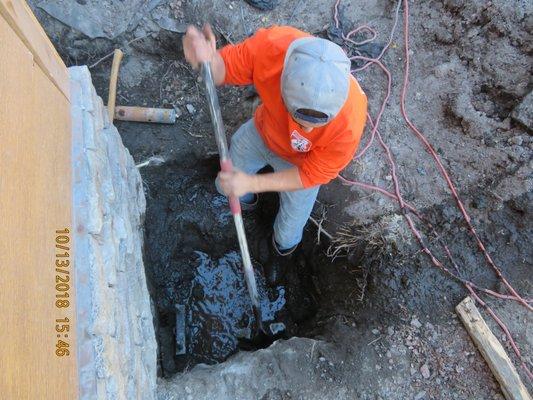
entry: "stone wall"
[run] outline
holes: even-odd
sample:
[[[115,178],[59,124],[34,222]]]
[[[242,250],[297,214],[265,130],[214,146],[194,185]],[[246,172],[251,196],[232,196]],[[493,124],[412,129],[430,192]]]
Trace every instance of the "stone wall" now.
[[[145,207],[145,199],[140,175],[129,152],[123,145],[117,130],[109,121],[102,99],[98,97],[92,84],[90,73],[86,67],[71,67],[70,71],[72,100],[73,144],[73,199],[75,238],[76,298],[78,343],[78,366],[80,385],[80,399],[154,399],[156,383],[156,343],[150,301],[142,258],[143,234],[142,230]]]
[[[252,352],[240,352],[223,363],[212,365],[198,364],[190,371],[177,374],[169,379],[160,379],[157,390],[159,400],[249,400],[253,399],[270,400],[294,399],[303,400],[322,400],[326,399],[345,400],[359,398],[350,384],[351,378],[344,379],[346,369],[343,362],[346,355],[327,342],[305,338],[294,337],[288,340],[278,340],[268,348]]]

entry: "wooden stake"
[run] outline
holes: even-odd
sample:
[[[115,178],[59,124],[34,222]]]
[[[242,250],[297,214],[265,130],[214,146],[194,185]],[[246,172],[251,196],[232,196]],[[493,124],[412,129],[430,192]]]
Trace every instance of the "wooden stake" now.
[[[498,381],[506,399],[511,400],[531,400],[531,397],[521,380],[515,368],[501,344],[488,327],[471,298],[467,296],[463,301],[456,306],[456,310],[472,339]]]
[[[113,59],[109,85],[108,108],[108,114],[110,123],[112,123],[114,118],[116,95],[117,83],[120,64],[123,56],[123,52],[119,49],[115,49]]]

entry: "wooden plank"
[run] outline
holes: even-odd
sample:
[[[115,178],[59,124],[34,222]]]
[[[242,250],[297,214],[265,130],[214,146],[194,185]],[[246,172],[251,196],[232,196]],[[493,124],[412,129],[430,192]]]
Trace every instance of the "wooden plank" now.
[[[73,260],[72,243],[66,234],[59,239],[56,230],[72,229],[71,137],[70,106],[66,98],[35,63],[32,55],[9,24],[0,15],[0,285],[0,398],[5,399],[74,399],[78,397],[78,379],[76,361],[76,349],[75,290],[71,276],[74,267],[64,260]],[[57,287],[56,276],[69,281]],[[63,354],[59,348],[70,350],[70,355]],[[56,303],[56,300],[69,300],[65,303]],[[65,348],[58,340],[69,344]]]
[[[31,10],[24,0],[0,0],[0,13],[23,42],[28,50],[30,50],[36,62],[48,77],[52,81],[68,100],[70,99],[70,85],[67,69],[53,45]]]
[[[467,297],[460,303],[456,306],[456,310],[472,339],[500,384],[504,395],[509,400],[532,400],[526,388],[522,382],[515,368],[501,344],[488,327],[471,298]]]

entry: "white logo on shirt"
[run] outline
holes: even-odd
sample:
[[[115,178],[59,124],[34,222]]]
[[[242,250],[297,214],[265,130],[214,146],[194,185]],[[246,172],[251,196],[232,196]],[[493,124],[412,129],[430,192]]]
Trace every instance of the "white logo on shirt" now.
[[[291,134],[291,145],[294,150],[298,152],[307,152],[310,150],[312,143],[306,138],[301,135],[298,131],[294,130]]]

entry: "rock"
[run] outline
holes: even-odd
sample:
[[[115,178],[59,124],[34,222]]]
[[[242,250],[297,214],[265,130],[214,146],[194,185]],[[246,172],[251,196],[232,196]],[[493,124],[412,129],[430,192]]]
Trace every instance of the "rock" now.
[[[523,137],[524,136],[516,136],[514,137],[509,139],[508,142],[509,144],[521,146],[522,145],[524,140]]]
[[[318,397],[306,396],[296,396],[286,391],[289,387],[292,393],[311,393],[323,391],[325,385],[330,385],[337,380],[337,376],[328,371],[324,372],[324,367],[330,367],[321,362],[320,368],[308,368],[308,356],[313,348],[317,353],[323,351],[334,361],[338,355],[329,344],[311,339],[294,337],[288,340],[279,340],[269,347],[252,352],[239,352],[223,363],[212,365],[199,364],[186,373],[177,374],[168,379],[158,380],[157,392],[159,400],[187,399],[189,387],[193,399],[211,399],[224,400],[247,399],[280,399],[303,398],[314,399]]]
[[[508,155],[511,160],[518,162],[525,154],[527,150],[523,147],[517,146],[516,145],[511,147],[511,150]]]
[[[139,27],[135,29],[133,33],[136,39],[137,38],[143,38],[147,36],[147,32],[144,28],[140,27]]]
[[[162,1],[158,0],[151,1],[127,0],[111,0],[93,1],[82,4],[76,1],[44,0],[39,2],[37,6],[54,18],[60,21],[64,24],[82,33],[92,39],[97,38],[105,37],[109,39],[113,39],[128,30],[134,29],[142,18],[142,16],[147,14]]]
[[[457,69],[457,62],[448,62],[439,65],[435,67],[434,72],[435,76],[439,78],[443,78],[452,73]]]
[[[172,14],[172,10],[168,8],[162,7],[158,7],[153,10],[151,14],[152,17],[156,23],[160,28],[171,32],[178,33],[186,33],[187,24],[183,22],[178,21]]]
[[[379,335],[380,331],[377,329],[375,328],[371,330],[372,334],[377,335]]]
[[[426,391],[423,391],[419,392],[419,393],[415,395],[414,400],[421,400],[425,397],[426,393]]]
[[[417,329],[418,329],[423,326],[422,325],[419,320],[415,317],[411,320],[411,326],[412,326]]]
[[[196,108],[191,104],[186,104],[186,108],[189,113],[190,115],[191,113],[191,115],[196,113]]]
[[[394,328],[391,326],[390,325],[387,329],[387,333],[390,337],[391,336],[394,334]]]
[[[511,115],[513,119],[520,123],[530,130],[533,129],[533,91],[526,95],[520,104],[514,109]]]
[[[424,363],[420,369],[420,372],[424,379],[429,379],[431,374],[430,373],[429,367],[428,366],[426,362],[425,365]]]
[[[163,17],[157,20],[157,22],[160,28],[176,33],[185,33],[186,31],[187,25],[184,23],[180,23],[173,19],[169,17]]]
[[[272,10],[278,5],[279,1],[280,0],[245,0],[247,3],[256,8],[260,10],[266,11],[267,10]]]

